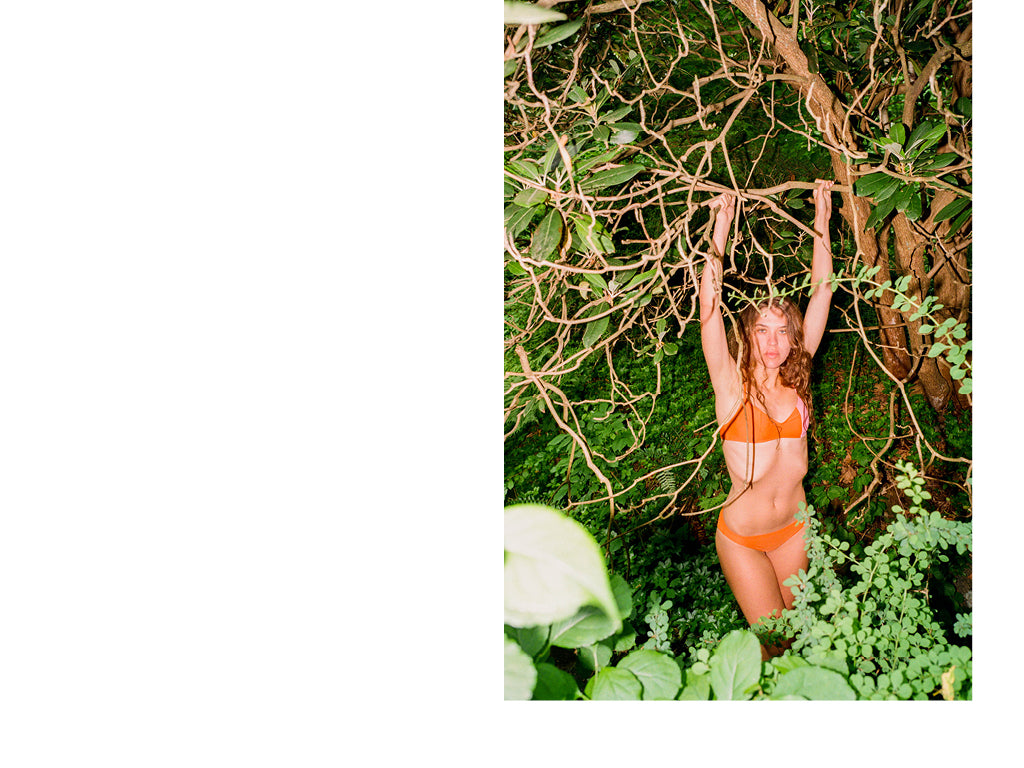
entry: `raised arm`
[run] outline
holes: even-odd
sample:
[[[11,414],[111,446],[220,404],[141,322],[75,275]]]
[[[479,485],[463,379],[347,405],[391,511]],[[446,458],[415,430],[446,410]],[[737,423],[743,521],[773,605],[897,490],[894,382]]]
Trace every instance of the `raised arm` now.
[[[808,352],[813,356],[819,346],[824,334],[833,293],[830,281],[832,270],[832,258],[829,225],[832,210],[831,191],[834,181],[820,181],[813,193],[815,208],[814,228],[817,234],[814,238],[812,255],[811,276],[813,291],[804,315],[804,343]]]
[[[735,213],[735,196],[724,194],[712,199],[710,206],[716,217],[712,240],[713,247],[716,253],[708,255],[700,280],[699,293],[702,347],[715,394],[721,395],[733,389],[736,378],[734,361],[729,353],[726,331],[721,306],[722,272],[722,257]]]

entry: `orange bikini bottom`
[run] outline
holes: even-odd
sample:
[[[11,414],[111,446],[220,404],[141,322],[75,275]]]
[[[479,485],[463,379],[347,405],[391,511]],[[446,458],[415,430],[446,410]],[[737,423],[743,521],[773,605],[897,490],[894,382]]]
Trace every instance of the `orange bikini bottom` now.
[[[765,552],[769,552],[778,548],[802,531],[804,524],[796,520],[784,527],[768,533],[750,536],[742,536],[729,529],[724,522],[722,514],[718,516],[717,529],[726,537],[736,543],[748,548]]]

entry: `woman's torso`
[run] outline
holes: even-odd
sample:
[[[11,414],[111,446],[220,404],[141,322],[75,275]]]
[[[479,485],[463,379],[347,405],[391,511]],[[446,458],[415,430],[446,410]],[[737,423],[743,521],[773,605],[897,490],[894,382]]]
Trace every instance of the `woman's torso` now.
[[[806,410],[798,407],[796,390],[785,390],[763,403],[757,402],[757,398],[745,399],[741,410],[735,402],[725,405],[725,418],[719,413],[720,430],[733,439],[723,439],[722,448],[732,485],[727,501],[722,511],[726,525],[740,535],[755,535],[776,530],[790,523],[800,503],[806,499],[802,483],[809,465],[806,432]],[[744,435],[746,439],[734,439]]]

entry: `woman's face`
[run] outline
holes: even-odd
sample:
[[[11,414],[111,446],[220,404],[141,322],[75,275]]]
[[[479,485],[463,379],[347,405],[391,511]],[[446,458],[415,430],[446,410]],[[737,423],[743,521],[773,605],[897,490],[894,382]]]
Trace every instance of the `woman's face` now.
[[[757,360],[767,369],[776,369],[784,363],[791,350],[791,346],[788,331],[788,320],[781,310],[772,307],[758,311],[753,330],[753,347],[756,352]]]

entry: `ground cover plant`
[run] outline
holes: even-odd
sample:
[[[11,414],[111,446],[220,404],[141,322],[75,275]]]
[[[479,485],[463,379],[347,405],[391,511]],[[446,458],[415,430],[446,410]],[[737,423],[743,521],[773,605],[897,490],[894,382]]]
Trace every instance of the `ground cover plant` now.
[[[660,653],[684,673],[677,694],[722,698],[709,676],[713,659],[742,658],[753,639],[719,571],[713,545],[715,519],[728,489],[700,342],[695,285],[710,244],[708,200],[725,190],[737,196],[739,208],[725,261],[724,300],[728,319],[746,299],[769,291],[806,300],[811,242],[809,196],[815,178],[835,178],[833,308],[811,377],[813,424],[805,489],[816,543],[799,602],[777,630],[797,637],[790,653],[759,670],[750,698],[770,697],[784,678],[783,695],[828,692],[862,698],[969,698],[971,563],[971,2],[864,0],[844,3],[656,0],[505,3],[505,505],[552,508],[591,535],[600,551],[624,628],[581,645],[531,644],[537,626],[505,628],[544,679],[570,675],[582,698],[608,693],[595,676],[636,689],[617,669],[626,657],[667,670]],[[801,676],[820,682],[823,689],[793,687]],[[898,598],[903,609],[890,616],[880,612]]]
[[[689,699],[829,699],[834,700],[971,699],[970,613],[958,614],[952,634],[942,627],[927,599],[928,570],[934,561],[948,562],[947,549],[962,555],[970,551],[970,526],[946,519],[922,506],[929,496],[912,465],[900,465],[900,484],[912,503],[860,557],[849,556],[849,545],[822,534],[810,506],[799,515],[809,524],[809,567],[790,579],[797,596],[793,609],[765,625],[759,636],[735,625],[736,617],[686,647],[688,654],[677,653],[670,639],[666,594],[700,608],[710,601],[680,592],[705,583],[708,571],[672,581],[659,565],[642,621],[650,628],[642,642],[634,591],[618,573],[609,576],[598,544],[584,527],[548,506],[515,504],[505,511],[505,695],[506,699],[617,700]],[[774,631],[794,639],[787,653],[762,663],[759,641]],[[845,574],[840,567],[845,561],[853,564]]]

